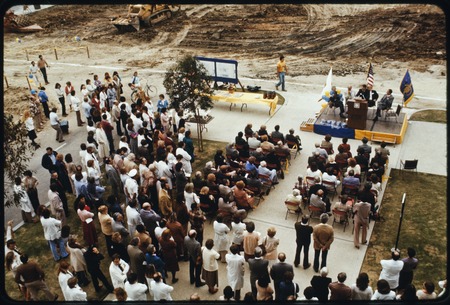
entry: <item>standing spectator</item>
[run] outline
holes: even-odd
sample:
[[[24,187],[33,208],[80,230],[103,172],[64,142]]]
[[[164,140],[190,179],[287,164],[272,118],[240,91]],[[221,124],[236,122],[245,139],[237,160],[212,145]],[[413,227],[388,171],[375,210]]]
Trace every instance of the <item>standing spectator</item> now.
[[[342,301],[351,300],[352,294],[352,289],[348,286],[344,284],[345,280],[346,280],[347,276],[345,272],[340,272],[337,277],[338,281],[330,283],[329,285],[330,295],[330,300],[335,301]]]
[[[407,249],[408,257],[407,257],[401,260],[405,263],[404,264],[402,270],[400,271],[399,280],[399,284],[398,289],[400,290],[404,289],[407,285],[412,283],[414,269],[416,269],[418,264],[418,260],[419,259],[415,258],[416,252],[414,248],[408,247]]]
[[[371,208],[370,203],[357,200],[353,207],[354,219],[354,246],[359,249],[359,237],[360,227],[362,232],[361,235],[362,240],[362,244],[367,244],[367,232],[369,224],[369,219]]]
[[[398,300],[410,303],[416,302],[418,299],[416,289],[414,285],[413,284],[409,284],[402,290],[404,291],[400,294],[397,294],[396,299],[397,300]]]
[[[187,255],[185,255],[184,250],[184,239],[186,235],[184,230],[180,222],[178,222],[177,218],[176,213],[172,213],[169,218],[169,220],[166,225],[169,230],[172,237],[176,244],[176,256],[178,260],[187,259]]]
[[[257,293],[257,295],[256,300],[261,301],[269,301],[273,300],[273,289],[270,287],[269,282],[266,278],[263,278],[256,281]]]
[[[130,267],[127,262],[126,262],[122,259],[121,258],[119,254],[114,254],[112,257],[112,261],[109,267],[109,271],[112,283],[112,284],[115,289],[119,287],[124,288],[124,283],[126,282]]]
[[[291,264],[285,263],[286,257],[285,253],[281,252],[278,255],[278,257],[279,263],[274,264],[271,269],[270,271],[270,275],[274,282],[275,294],[275,300],[284,300],[281,298],[280,289],[280,283],[284,280],[286,271],[287,272],[291,272],[293,275],[293,268]]]
[[[66,217],[62,201],[58,193],[57,187],[55,183],[50,185],[50,189],[48,192],[48,198],[50,202],[50,207],[51,213],[57,220],[61,221],[62,225],[66,225]]]
[[[68,240],[67,249],[70,254],[70,262],[78,279],[81,286],[86,286],[91,282],[87,279],[86,274],[87,269],[86,262],[84,255],[85,249],[78,243],[76,235],[71,235]]]
[[[43,167],[48,170],[50,174],[54,171],[56,170],[55,165],[57,152],[52,149],[51,147],[47,147],[46,150],[46,154],[43,155],[41,163],[42,167]]]
[[[79,217],[82,222],[83,236],[86,244],[89,245],[98,244],[98,239],[94,222],[93,221],[94,213],[90,212],[90,208],[86,204],[86,200],[84,195],[80,195],[77,199],[78,203],[78,208],[77,213]]]
[[[35,212],[36,212],[40,204],[37,189],[37,185],[39,184],[38,179],[34,176],[33,176],[31,171],[27,169],[24,173],[24,177],[22,181],[24,186],[32,205]]]
[[[191,157],[191,158],[190,162],[193,163],[195,155],[194,154],[194,144],[192,139],[191,138],[191,131],[189,130],[187,130],[183,139],[183,141],[185,144],[184,148]]]
[[[236,244],[232,244],[230,247],[230,253],[225,256],[227,264],[227,273],[228,283],[234,291],[234,300],[239,301],[240,299],[240,292],[243,287],[244,283],[244,276],[245,270],[244,268],[245,260],[239,253],[239,246]]]
[[[40,80],[39,82],[38,70],[39,72],[38,67],[35,62],[36,61],[32,61],[30,66],[29,68],[30,78],[32,78],[34,79],[37,86],[40,86],[41,84]]]
[[[195,230],[190,230],[188,235],[184,239],[184,245],[187,250],[187,254],[189,257],[189,266],[190,284],[195,284],[196,288],[205,285],[205,282],[202,282],[200,277],[201,273],[202,264],[201,259],[202,261],[201,245],[196,239],[197,234]]]
[[[118,137],[123,135],[121,128],[121,122],[120,111],[119,104],[117,100],[116,99],[113,103],[113,107],[111,111],[111,113],[112,121],[116,123],[116,129]]]
[[[156,272],[154,275],[154,280],[155,282],[153,286],[152,284],[152,288],[154,299],[154,301],[158,301],[163,300],[168,301],[172,301],[172,298],[170,294],[173,290],[173,287],[168,285],[163,282],[163,280],[162,276],[160,272]]]
[[[280,283],[279,288],[279,297],[281,301],[286,301],[293,297],[293,300],[296,300],[298,295],[299,289],[299,288],[298,284],[293,282],[293,278],[294,276],[293,272],[289,271],[286,271],[283,277],[283,279]]]
[[[103,114],[102,116],[101,127],[104,132],[105,132],[107,140],[108,140],[109,148],[109,155],[113,155],[114,151],[114,140],[112,130],[113,132],[114,128],[111,124],[107,119],[108,118],[106,114]]]
[[[215,221],[214,222],[213,226],[215,235],[214,236],[214,243],[215,247],[220,255],[220,258],[222,263],[226,263],[225,256],[227,252],[229,245],[229,241],[227,235],[230,231],[230,230],[227,225],[223,223],[223,216],[222,214],[218,214]]]
[[[373,295],[371,299],[372,300],[383,300],[381,301],[388,300],[394,300],[396,296],[395,292],[394,291],[390,289],[390,285],[389,284],[386,280],[382,279],[379,279],[377,283],[377,289]]]
[[[212,294],[216,293],[218,290],[217,285],[218,287],[218,266],[217,261],[220,257],[220,254],[213,249],[214,243],[213,239],[209,239],[205,242],[205,246],[201,248],[203,265],[202,276],[206,283],[207,284],[209,293]]]
[[[148,231],[152,241],[153,245],[158,248],[159,244],[154,231],[158,224],[157,222],[161,220],[161,216],[156,213],[152,208],[152,204],[148,202],[144,202],[142,205],[142,209],[140,211],[140,216],[145,227]]]
[[[101,205],[98,209],[98,218],[101,226],[101,230],[105,237],[107,251],[109,256],[111,257],[113,253],[112,250],[112,236],[113,232],[112,225],[113,219],[108,213],[108,207],[105,205]]]
[[[65,102],[64,92],[61,88],[61,84],[60,83],[56,83],[55,86],[55,91],[62,108],[62,116],[64,116],[64,117],[68,115],[66,111],[66,107]]]
[[[257,292],[256,281],[259,280],[264,280],[270,283],[270,278],[268,268],[268,261],[262,258],[262,250],[260,247],[256,247],[254,251],[254,258],[249,258],[248,261],[250,272],[250,281],[252,293],[255,300],[257,296]]]
[[[334,241],[334,231],[332,227],[327,224],[329,218],[328,214],[324,213],[320,216],[321,223],[313,227],[313,231],[314,247],[315,252],[314,261],[314,271],[317,272],[319,271],[319,256],[322,251],[322,260],[320,266],[320,268],[326,267],[327,257],[328,251],[332,242]]]
[[[23,114],[22,122],[24,123],[27,130],[27,134],[29,138],[31,140],[31,144],[35,147],[35,149],[41,148],[39,144],[35,142],[35,140],[37,137],[34,124],[33,119],[29,110],[25,110]]]
[[[267,231],[267,236],[264,237],[262,241],[262,245],[264,245],[265,251],[265,253],[264,258],[269,261],[269,266],[272,266],[277,257],[277,248],[279,244],[279,240],[280,239],[276,238],[275,239],[276,231],[275,227],[269,227]]]
[[[84,97],[83,100],[83,102],[81,104],[81,108],[83,111],[83,113],[87,121],[89,126],[91,125],[93,121],[91,113],[93,111],[92,108],[91,103],[90,105],[88,97]]]
[[[63,239],[61,237],[61,221],[50,217],[50,211],[46,208],[42,213],[41,219],[41,223],[44,231],[44,236],[48,243],[55,261],[58,261],[65,258],[69,256],[69,255],[66,251]],[[57,249],[58,246],[59,252]]]
[[[246,232],[244,232],[243,239],[243,243],[244,257],[247,262],[249,258],[254,258],[254,253],[256,248],[260,243],[261,245],[260,237],[260,233],[255,231],[255,224],[251,221],[246,223]],[[256,297],[256,292],[255,295]]]
[[[28,255],[23,254],[19,257],[22,263],[17,269],[15,279],[16,283],[25,285],[25,286],[30,293],[31,300],[35,301],[39,301],[38,296],[38,291],[40,290],[44,291],[45,294],[48,301],[55,301],[58,299],[58,295],[51,292],[45,282],[45,276],[44,272],[41,268],[37,263],[28,261]]]
[[[202,246],[203,238],[204,222],[206,221],[206,217],[205,217],[200,209],[198,204],[194,202],[194,203],[191,204],[191,210],[189,213],[191,228],[192,229],[196,230],[197,234],[196,239]]]
[[[367,273],[363,272],[359,274],[357,280],[356,278],[356,283],[351,286],[351,299],[354,300],[369,300],[372,298],[373,292],[372,288],[369,285],[369,278]]]
[[[130,298],[134,301],[147,301],[147,297],[146,293],[148,290],[146,284],[140,283],[137,282],[137,274],[133,273],[131,273],[127,276],[127,280],[124,285],[124,288]]]
[[[388,260],[381,260],[380,263],[382,267],[382,271],[381,271],[379,279],[382,280],[386,280],[389,284],[390,289],[393,290],[397,289],[399,282],[399,276],[404,264],[404,262],[400,259],[400,255],[398,251],[393,251],[391,254],[392,259]]]
[[[79,286],[78,285],[78,279],[75,277],[71,277],[67,282],[67,296],[66,301],[87,301],[87,293],[83,291],[81,287]]]
[[[101,160],[102,160],[110,154],[110,146],[107,135],[102,127],[102,126],[101,122],[97,122],[99,123],[96,123],[96,140],[99,145],[98,146],[98,155]]]
[[[122,302],[128,301],[132,301],[132,300],[130,297],[129,299],[126,292],[123,288],[119,287],[115,289],[114,288],[113,294],[114,292],[115,298],[113,301]]]
[[[163,260],[156,254],[156,249],[154,245],[149,245],[149,247],[148,247],[145,255],[147,266],[153,265],[156,271],[161,273],[163,280],[166,278],[165,269],[165,264]]]
[[[139,238],[139,244],[138,246],[141,251],[145,253],[149,245],[152,244],[152,240],[148,232],[143,224],[138,224],[136,227],[136,229],[135,236]]]
[[[36,215],[29,197],[24,188],[22,185],[22,182],[19,176],[15,178],[15,183],[13,191],[15,196],[19,202],[21,208],[22,218],[24,222],[33,222],[33,219]]]
[[[127,251],[127,246],[120,233],[118,232],[114,232],[112,236],[112,242],[111,246],[113,255],[118,254],[122,259],[128,263],[130,260]],[[114,214],[119,214],[120,216],[119,212]]]
[[[65,175],[67,176],[67,173],[63,172],[64,170],[65,172],[65,164],[61,164],[60,161],[56,161],[58,162],[58,166],[57,168],[55,163],[55,171],[51,173],[50,185],[54,184],[58,193],[58,195],[62,201],[62,205],[64,210],[65,216],[69,216],[67,196],[65,195],[66,189],[61,180],[56,169],[61,172]],[[70,181],[69,184],[69,188],[70,186]],[[61,159],[61,157],[58,158]]]
[[[425,281],[421,290],[417,290],[417,292],[416,294],[419,300],[423,300],[436,299],[437,297],[437,295],[435,291],[435,286],[433,282],[429,281]]]
[[[57,270],[58,280],[59,284],[65,300],[67,301],[68,299],[68,288],[67,281],[74,276],[69,270],[70,264],[66,261],[60,261],[58,271]]]
[[[87,269],[91,276],[92,282],[96,292],[100,292],[100,291],[103,286],[99,285],[99,279],[101,280],[104,286],[105,286],[109,293],[112,293],[114,289],[112,285],[108,281],[100,268],[100,264],[104,257],[99,251],[98,248],[93,245],[90,245],[84,254],[87,266]]]
[[[315,292],[315,296],[317,297],[320,302],[324,302],[328,301],[329,288],[329,284],[333,281],[330,277],[327,277],[328,273],[328,271],[327,267],[323,267],[320,271],[320,275],[314,275],[311,280],[310,283],[312,287],[313,287]]]
[[[81,102],[79,98],[75,96],[75,90],[72,90],[70,93],[70,104],[73,109],[76,113],[77,120],[78,126],[81,126],[86,123],[81,120],[81,114],[80,110]]]
[[[168,108],[169,104],[167,100],[163,94],[160,94],[159,97],[159,99],[157,103],[157,109],[158,113],[161,113],[163,108]]]
[[[130,242],[130,243],[127,248],[127,251],[130,258],[130,270],[138,275],[138,281],[141,283],[145,283],[145,270],[142,266],[144,262],[146,259],[145,254],[140,250],[138,246],[139,244],[139,239],[138,237],[134,237]]]
[[[298,267],[300,260],[300,255],[303,247],[304,258],[303,256],[303,268],[308,269],[311,265],[309,262],[309,248],[311,241],[311,235],[313,232],[312,226],[308,225],[309,217],[305,214],[302,218],[301,222],[295,222],[296,238],[296,252],[294,262],[294,267]]]
[[[47,77],[46,68],[48,68],[50,67],[46,61],[41,54],[40,56],[39,54],[39,61],[38,59],[37,65],[41,72],[43,76],[45,83],[45,85],[48,85],[49,83]]]
[[[29,111],[33,119],[33,123],[35,128],[38,132],[42,130],[44,123],[42,120],[41,116],[41,112],[39,103],[40,103],[36,95],[36,91],[35,90],[31,90],[31,94],[29,97]]]
[[[116,198],[119,197],[119,191],[121,188],[121,183],[119,175],[116,170],[111,163],[111,159],[108,157],[104,160],[105,166],[106,177],[108,178],[108,183],[106,184],[110,185],[113,193]]]
[[[46,118],[49,118],[49,114],[50,114],[48,103],[49,99],[45,91],[45,87],[40,87],[40,92],[39,90],[38,96],[42,105],[44,112]],[[55,112],[56,114],[56,111]]]
[[[68,171],[66,163],[64,161],[64,155],[59,153],[56,155],[55,170],[60,181],[63,187],[64,191],[65,192],[72,193],[72,188]]]
[[[303,294],[304,296],[297,299],[297,300],[302,301],[319,301],[317,297],[314,296],[315,292],[313,287],[311,286],[309,286],[304,289]]]
[[[232,243],[233,245],[237,245],[239,249],[239,251],[243,251],[243,246],[244,232],[246,229],[246,224],[241,221],[241,219],[240,215],[235,214],[234,216],[233,214],[233,220],[231,224],[232,228],[233,237],[232,239]]]
[[[129,203],[125,210],[127,218],[128,231],[129,231],[131,237],[135,236],[136,226],[139,224],[143,224],[139,213],[137,210],[137,200],[133,199],[133,200],[129,201]]]
[[[279,59],[280,59],[278,63],[277,64],[277,68],[276,72],[278,79],[279,77],[279,81],[275,86],[277,91],[279,89],[280,84],[282,87],[282,91],[286,91],[285,88],[285,75],[287,74],[288,70],[285,60],[283,55],[280,55]]]
[[[177,250],[177,243],[173,240],[170,229],[166,228],[162,233],[159,243],[161,248],[161,254],[164,261],[166,267],[166,271],[172,273],[172,285],[180,280],[176,277],[176,272],[180,270],[178,262],[176,248]]]

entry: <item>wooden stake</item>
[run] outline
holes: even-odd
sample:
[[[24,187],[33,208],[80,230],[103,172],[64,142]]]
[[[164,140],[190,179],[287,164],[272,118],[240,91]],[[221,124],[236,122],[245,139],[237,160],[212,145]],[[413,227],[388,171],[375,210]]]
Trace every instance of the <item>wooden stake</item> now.
[[[88,58],[90,58],[90,55],[89,50],[87,45],[86,48]]]
[[[27,61],[29,61],[29,55],[27,49],[25,49]]]
[[[31,89],[31,87],[28,76],[26,76],[26,78],[28,85],[30,91]]]
[[[58,57],[56,48],[54,48],[54,51],[56,60],[58,60]]]
[[[4,76],[5,84],[6,82],[6,87],[9,88],[9,86],[6,76]]]

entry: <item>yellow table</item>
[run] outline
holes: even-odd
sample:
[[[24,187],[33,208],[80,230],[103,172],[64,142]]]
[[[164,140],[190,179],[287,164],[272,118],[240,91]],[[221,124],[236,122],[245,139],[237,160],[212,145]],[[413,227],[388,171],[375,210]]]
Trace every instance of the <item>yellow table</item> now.
[[[214,95],[211,96],[211,99],[215,101],[222,101],[230,103],[230,112],[233,104],[241,104],[241,113],[244,106],[248,107],[247,106],[248,103],[262,104],[269,105],[270,108],[269,113],[272,117],[276,108],[278,100],[278,95],[276,95],[274,99],[264,99],[262,93],[242,92],[238,92],[230,93],[226,91],[216,91]]]

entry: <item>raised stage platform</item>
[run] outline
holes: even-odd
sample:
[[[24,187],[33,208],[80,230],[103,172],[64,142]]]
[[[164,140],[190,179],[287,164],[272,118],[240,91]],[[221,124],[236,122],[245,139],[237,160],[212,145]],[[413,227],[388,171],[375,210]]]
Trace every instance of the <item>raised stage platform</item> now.
[[[324,135],[329,134],[334,137],[346,137],[352,139],[361,139],[365,137],[372,141],[380,142],[385,141],[386,143],[397,144],[402,143],[407,127],[408,123],[406,115],[400,111],[398,115],[394,112],[390,112],[388,117],[385,117],[385,113],[374,122],[376,111],[375,107],[368,109],[366,124],[366,128],[364,130],[360,129],[353,129],[346,126],[347,119],[339,117],[339,109],[323,107],[315,119],[311,119],[303,123],[300,130],[308,131],[312,131],[316,133]]]

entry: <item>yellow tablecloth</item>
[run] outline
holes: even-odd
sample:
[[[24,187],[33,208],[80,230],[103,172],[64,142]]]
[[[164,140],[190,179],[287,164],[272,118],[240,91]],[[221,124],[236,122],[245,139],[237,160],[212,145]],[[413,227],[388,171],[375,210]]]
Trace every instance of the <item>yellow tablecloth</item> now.
[[[277,105],[278,99],[277,94],[274,99],[264,99],[262,93],[242,92],[238,92],[230,93],[226,91],[216,91],[214,95],[211,96],[211,99],[215,101],[222,101],[234,104],[246,104],[252,103],[269,105],[270,109],[268,114],[273,115]],[[230,109],[231,111],[231,104]],[[242,111],[242,106],[241,109]]]

